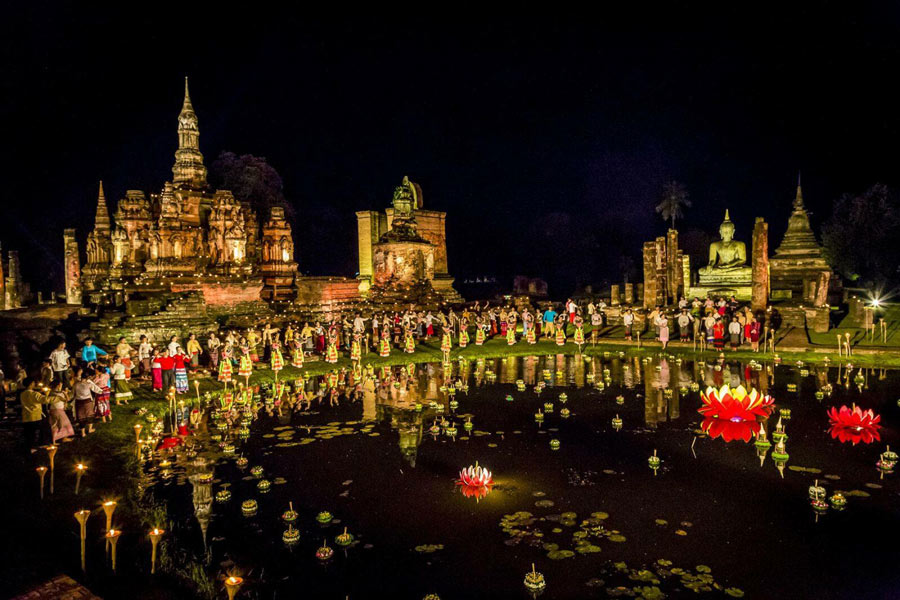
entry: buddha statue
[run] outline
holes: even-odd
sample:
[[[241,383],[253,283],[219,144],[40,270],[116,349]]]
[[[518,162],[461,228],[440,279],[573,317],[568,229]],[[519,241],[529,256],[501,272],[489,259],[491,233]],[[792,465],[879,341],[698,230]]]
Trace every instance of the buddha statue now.
[[[729,216],[728,210],[726,210],[725,218],[719,229],[721,241],[714,242],[710,245],[709,254],[709,265],[698,270],[702,281],[707,280],[711,282],[718,280],[726,280],[730,281],[743,280],[749,281],[752,277],[752,268],[747,265],[747,255],[745,243],[733,239],[735,227]]]

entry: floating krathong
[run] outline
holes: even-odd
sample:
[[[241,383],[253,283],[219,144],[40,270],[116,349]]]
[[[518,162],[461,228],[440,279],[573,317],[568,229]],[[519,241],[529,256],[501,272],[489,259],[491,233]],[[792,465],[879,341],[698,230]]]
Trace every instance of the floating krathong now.
[[[706,417],[701,423],[701,430],[713,439],[720,438],[724,441],[729,442],[736,440],[741,440],[747,444],[756,433],[756,422],[740,420],[735,421]]]
[[[535,413],[534,418],[537,423],[542,423],[544,420],[544,414],[539,408],[538,412]]]
[[[832,508],[838,511],[842,510],[846,507],[847,501],[845,495],[839,491],[837,491],[830,497],[830,501]]]
[[[616,398],[616,403],[619,405],[623,405],[625,400],[624,396],[622,395],[618,395]]]
[[[818,485],[818,480],[816,479],[813,485],[809,487],[808,492],[811,502],[822,501],[826,498],[826,491],[824,487]]]
[[[235,463],[238,468],[246,468],[246,465],[247,467],[249,460],[245,457],[241,456],[237,458],[236,463]]]
[[[524,579],[524,584],[529,591],[536,592],[543,590],[546,586],[546,582],[543,575],[535,570],[534,564],[532,564],[532,571],[527,573]]]
[[[551,439],[549,445],[550,443],[550,448],[555,451],[559,449],[561,445],[560,441],[557,439]]]
[[[315,554],[316,558],[323,562],[331,559],[334,553],[333,549],[328,546],[326,541],[323,539],[323,546],[317,549]]]
[[[470,466],[460,470],[457,484],[469,487],[491,487],[493,484],[492,473],[487,469],[482,467],[476,462],[474,466]]]
[[[891,451],[889,446],[887,446],[886,451],[880,455],[880,460],[875,464],[883,474],[888,474],[892,473],[897,463],[898,459],[897,453]]]
[[[296,521],[298,517],[298,513],[293,509],[292,502],[289,502],[289,509],[284,512],[281,517],[285,523],[292,523]]]
[[[242,502],[241,509],[244,516],[252,516],[256,514],[258,506],[257,501],[253,499],[249,499]]]
[[[300,534],[299,530],[293,528],[292,524],[288,524],[288,529],[283,532],[282,537],[283,542],[287,545],[293,545],[298,542],[300,538]]]
[[[554,404],[551,402],[545,402],[544,405],[544,412],[547,413],[552,413],[554,410]]]
[[[774,407],[774,399],[769,395],[762,396],[755,388],[749,392],[742,386],[731,388],[726,385],[719,389],[708,387],[706,391],[700,393],[703,406],[697,410],[705,416],[730,421],[755,421],[757,417],[765,418],[770,415]]]
[[[336,545],[344,547],[348,546],[353,543],[355,537],[348,532],[346,527],[343,532],[335,537],[335,541]]]
[[[612,419],[611,423],[614,430],[618,431],[622,429],[623,425],[623,421],[618,414]]]
[[[568,398],[566,393],[561,393],[559,396],[559,401],[564,404],[567,402]]]
[[[271,482],[267,479],[262,479],[257,483],[257,487],[259,491],[264,493],[269,491],[271,487]]]
[[[264,470],[262,466],[257,465],[252,467],[251,468],[250,473],[252,476],[259,477],[263,474]]]
[[[322,524],[326,524],[330,523],[333,519],[333,515],[328,511],[322,511],[317,514],[316,519],[318,523]]]
[[[781,408],[779,411],[779,417],[785,420],[790,420],[791,416],[791,409],[789,408]]]
[[[506,399],[507,402],[512,402],[514,399],[512,395],[510,394],[508,394],[505,399]]]
[[[451,410],[455,410],[457,409],[459,404],[457,400],[451,400],[449,403],[450,408]]]
[[[222,503],[228,502],[231,498],[232,495],[229,489],[223,489],[218,491],[215,498],[217,502]]]
[[[562,408],[560,411],[560,416],[563,418],[568,418],[570,415],[570,409],[566,408]]]
[[[879,431],[881,418],[870,409],[864,410],[854,404],[851,408],[844,405],[839,408],[832,407],[828,412],[831,425],[830,430],[832,438],[838,439],[843,443],[850,442],[854,445],[861,442],[867,444],[881,440]]]

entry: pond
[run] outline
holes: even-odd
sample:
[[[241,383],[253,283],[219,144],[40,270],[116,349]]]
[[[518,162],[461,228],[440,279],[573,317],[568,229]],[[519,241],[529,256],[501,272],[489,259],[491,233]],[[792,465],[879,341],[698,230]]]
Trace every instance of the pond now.
[[[614,354],[595,357],[540,356],[416,366],[412,377],[396,366],[387,380],[334,408],[325,403],[281,416],[260,411],[245,440],[232,428],[224,434],[236,451],[226,456],[210,435],[218,431],[210,420],[193,439],[202,449],[195,458],[180,452],[172,467],[161,468],[157,457],[146,462],[148,491],[167,503],[174,543],[196,556],[208,556],[210,573],[234,572],[247,578],[244,592],[258,598],[367,598],[382,589],[399,598],[529,598],[523,579],[534,563],[547,582],[541,598],[678,597],[692,590],[708,597],[890,597],[900,587],[900,574],[885,547],[889,531],[900,531],[897,474],[884,475],[875,467],[881,453],[897,442],[899,380],[897,372],[720,361],[708,364],[659,355],[643,361]],[[748,424],[735,419],[703,423],[701,389],[743,385],[775,400]],[[855,404],[881,415],[880,427],[867,432],[830,430],[828,408]],[[457,485],[460,470],[476,463],[492,471],[493,487],[481,490]],[[772,449],[757,447],[760,424],[771,443],[780,417],[788,438],[782,449],[789,457],[775,464]],[[826,501],[840,490],[848,501],[844,510],[811,507],[809,487],[823,486]],[[282,541],[289,502],[297,513],[298,542],[290,545]],[[335,554],[321,562],[315,554],[325,542]],[[354,538],[348,547],[335,542],[345,528]],[[242,514],[242,501],[257,501],[253,516]],[[334,515],[327,525],[316,520],[322,510]],[[231,493],[227,502],[213,500],[221,489]],[[272,483],[268,493],[257,489],[262,478]],[[647,459],[655,454],[662,462],[653,470]]]

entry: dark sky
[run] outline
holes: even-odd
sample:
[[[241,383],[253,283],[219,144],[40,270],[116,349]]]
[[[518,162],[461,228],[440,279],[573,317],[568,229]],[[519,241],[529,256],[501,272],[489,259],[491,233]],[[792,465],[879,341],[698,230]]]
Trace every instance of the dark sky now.
[[[639,263],[640,242],[666,230],[653,208],[666,180],[684,182],[694,201],[679,229],[714,232],[728,206],[739,238],[748,241],[755,215],[768,219],[774,248],[785,230],[798,169],[802,169],[806,202],[818,226],[840,193],[861,190],[878,181],[898,185],[900,30],[897,10],[887,3],[878,11],[848,12],[849,3],[820,3],[797,12],[699,14],[681,8],[623,16],[518,19],[460,15],[435,22],[407,20],[314,21],[304,16],[256,14],[251,4],[234,13],[90,14],[72,7],[29,9],[21,3],[5,12],[0,26],[3,202],[0,242],[22,253],[27,273],[38,289],[61,288],[62,228],[75,225],[83,242],[92,222],[98,178],[104,180],[108,198],[118,199],[131,187],[155,193],[170,176],[184,75],[191,76],[191,95],[200,120],[200,144],[208,165],[222,150],[265,156],[284,178],[286,195],[298,212],[295,234],[301,271],[314,274],[356,274],[355,210],[385,208],[404,173],[423,186],[426,207],[447,211],[450,271],[459,278],[488,274],[507,280],[517,273],[546,278],[554,295],[566,295],[575,284],[619,277],[623,255]]]

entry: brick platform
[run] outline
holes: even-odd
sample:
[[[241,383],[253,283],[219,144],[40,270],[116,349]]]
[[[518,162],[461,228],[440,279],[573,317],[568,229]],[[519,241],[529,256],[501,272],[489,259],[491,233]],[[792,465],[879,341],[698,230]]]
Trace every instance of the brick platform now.
[[[60,575],[48,581],[21,595],[14,597],[13,600],[99,600],[101,598],[93,594],[88,590],[69,577],[64,575]]]

